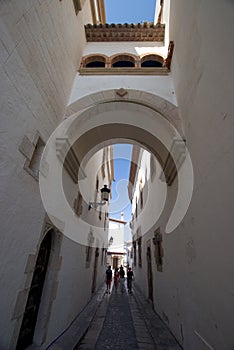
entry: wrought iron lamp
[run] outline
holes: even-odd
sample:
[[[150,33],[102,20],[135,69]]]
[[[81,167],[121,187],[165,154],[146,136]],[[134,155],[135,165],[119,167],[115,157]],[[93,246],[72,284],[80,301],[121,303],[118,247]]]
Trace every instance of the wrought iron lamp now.
[[[96,209],[97,209],[98,206],[102,206],[106,204],[106,201],[107,203],[109,199],[110,189],[106,186],[108,185],[104,185],[104,186],[101,190],[101,202],[89,202],[89,211],[91,208]]]

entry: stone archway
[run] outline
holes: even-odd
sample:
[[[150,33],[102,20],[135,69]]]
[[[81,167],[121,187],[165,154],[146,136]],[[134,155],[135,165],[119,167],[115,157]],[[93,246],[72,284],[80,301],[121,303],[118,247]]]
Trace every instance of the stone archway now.
[[[42,168],[40,180],[42,199],[50,209],[50,217],[59,225],[59,229],[72,239],[77,239],[71,230],[72,221],[77,228],[78,223],[64,198],[65,189],[59,194],[57,190],[62,185],[62,169],[68,158],[71,148],[77,159],[77,167],[79,171],[86,160],[106,145],[121,139],[127,139],[134,143],[142,145],[156,156],[164,172],[168,185],[172,184],[173,179],[178,186],[184,182],[188,196],[184,198],[182,193],[178,191],[173,200],[174,204],[167,226],[170,233],[186,213],[192,192],[191,184],[183,180],[193,176],[190,158],[184,143],[183,127],[179,116],[177,107],[160,97],[142,91],[121,89],[104,91],[84,97],[68,106],[66,116],[63,122],[51,136],[42,160]],[[54,195],[62,205],[56,207],[50,197],[53,190],[55,190]],[[179,169],[182,164],[186,164],[178,177]],[[88,202],[84,192],[83,198]],[[175,205],[180,203],[183,199],[183,205]],[[83,224],[79,220],[79,227]],[[81,243],[85,245],[85,238]],[[53,161],[53,166],[48,165]],[[48,184],[53,182],[53,187]]]
[[[178,107],[167,100],[157,95],[147,92],[139,90],[119,88],[121,89],[117,89],[105,90],[95,93],[86,96],[79,99],[67,106],[65,115],[65,119],[70,117],[77,113],[88,108],[93,108],[109,102],[127,102],[146,107],[153,111],[158,113],[170,122],[177,130],[180,134],[183,139],[184,137],[183,124],[179,114]]]

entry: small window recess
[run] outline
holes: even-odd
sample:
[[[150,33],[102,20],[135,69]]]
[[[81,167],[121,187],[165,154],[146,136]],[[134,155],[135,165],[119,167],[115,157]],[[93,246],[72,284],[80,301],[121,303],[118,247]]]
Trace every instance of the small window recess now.
[[[136,256],[136,241],[133,241],[133,262],[135,267],[137,263],[136,259],[137,261]]]
[[[160,233],[160,229],[157,229],[155,232],[153,239],[153,243],[155,247],[155,258],[157,269],[157,271],[162,272],[163,270],[163,259],[164,253],[162,245],[162,234]]]
[[[38,181],[39,177],[40,162],[45,146],[45,144],[41,137],[37,135],[36,140],[38,140],[34,143],[30,143],[29,139],[25,136],[24,139],[19,150],[25,155],[27,159],[24,165],[24,169],[36,180]],[[29,146],[33,148],[34,148],[32,153],[30,157],[28,152],[28,155],[27,153],[27,149],[25,153],[24,154],[24,150],[21,149],[24,148],[23,142],[24,144],[25,140],[27,140],[28,144],[26,147],[26,150]]]
[[[114,68],[134,68],[135,66],[135,59],[133,57],[126,55],[118,55],[112,59],[111,66]]]
[[[139,237],[137,241],[138,245],[138,266],[141,267],[142,267],[142,237]]]
[[[76,200],[75,198],[74,205],[74,210],[77,216],[81,216],[82,214],[83,208],[82,204],[83,202],[83,198],[80,192],[79,191]]]

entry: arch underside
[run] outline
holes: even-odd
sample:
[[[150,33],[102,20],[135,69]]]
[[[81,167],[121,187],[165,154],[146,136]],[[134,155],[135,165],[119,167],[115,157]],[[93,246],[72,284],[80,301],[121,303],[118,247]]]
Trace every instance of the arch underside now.
[[[72,240],[75,233],[71,228],[73,224],[77,226],[76,220],[64,196],[66,189],[58,194],[58,190],[62,183],[62,168],[72,169],[74,177],[73,181],[78,182],[85,174],[82,168],[91,157],[100,149],[119,140],[129,140],[153,153],[160,163],[163,173],[162,180],[171,185],[175,180],[175,189],[181,182],[188,183],[183,180],[193,174],[190,168],[183,167],[182,178],[179,170],[186,157],[186,148],[182,136],[182,126],[177,107],[158,96],[140,91],[120,89],[104,91],[90,95],[76,101],[68,107],[65,119],[51,136],[46,148],[41,164],[40,188],[43,200],[49,208],[50,217],[57,218],[56,224],[62,233],[66,227],[66,233]],[[168,223],[168,233],[173,229],[184,214],[183,206],[179,205],[184,198],[181,192],[177,192],[172,201],[175,205],[172,210],[172,214]],[[54,208],[53,196],[62,205]],[[180,213],[176,214],[176,202]],[[186,192],[191,192],[189,187]],[[48,166],[52,162],[54,166]]]
[[[179,116],[177,107],[159,96],[136,90],[118,89],[120,90],[108,90],[89,95],[78,100],[67,107],[66,118],[73,117],[73,122],[70,123],[69,129],[74,133],[74,129],[80,128],[82,121],[93,120],[97,121],[100,115],[107,114],[101,123],[96,123],[77,138],[74,138],[70,143],[79,160],[79,165],[87,155],[91,156],[90,152],[93,154],[112,141],[118,139],[127,139],[134,144],[139,144],[144,148],[153,153],[158,160],[165,174],[166,180],[170,186],[177,174],[177,170],[172,153],[184,153],[184,149],[181,147],[184,138],[181,120]],[[152,133],[150,128],[146,129],[150,117],[154,128],[163,130],[164,135],[159,138]],[[121,113],[125,113],[125,117],[120,118]],[[109,117],[114,114],[113,118]],[[119,110],[119,114],[115,113]]]

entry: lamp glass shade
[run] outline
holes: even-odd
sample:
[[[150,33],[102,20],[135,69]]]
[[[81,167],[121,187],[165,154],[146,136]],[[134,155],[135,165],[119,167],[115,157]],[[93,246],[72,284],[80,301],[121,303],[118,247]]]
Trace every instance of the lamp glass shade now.
[[[107,188],[107,185],[103,185],[105,186],[101,189],[101,197],[102,201],[108,201],[109,199],[110,190],[111,189]]]

